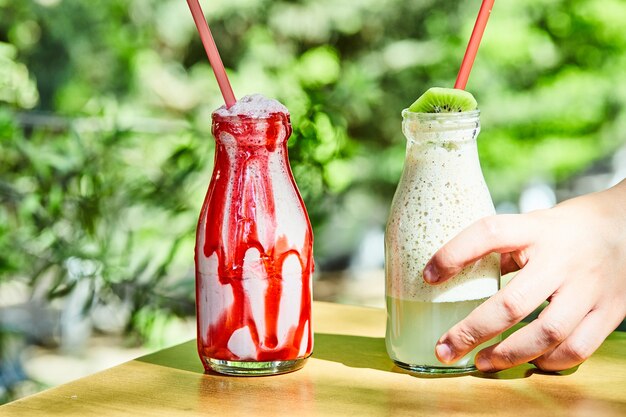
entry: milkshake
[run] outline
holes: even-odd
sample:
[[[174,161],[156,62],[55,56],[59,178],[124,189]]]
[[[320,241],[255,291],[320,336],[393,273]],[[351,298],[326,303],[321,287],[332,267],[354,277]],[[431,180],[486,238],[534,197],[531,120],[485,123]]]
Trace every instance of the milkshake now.
[[[234,375],[263,375],[287,372],[300,368],[312,351],[313,344],[311,324],[311,281],[314,264],[312,250],[313,234],[306,210],[293,178],[288,159],[287,141],[292,131],[288,110],[278,102],[259,95],[245,96],[229,109],[222,107],[213,113],[213,132],[216,142],[215,164],[213,174],[198,222],[195,256],[196,262],[196,283],[198,351],[205,369]]]
[[[482,346],[451,365],[444,365],[437,360],[434,351],[437,340],[455,324],[464,318],[483,301],[498,290],[500,273],[499,255],[492,254],[467,267],[456,277],[439,285],[429,285],[423,281],[423,271],[427,262],[442,245],[476,220],[496,213],[484,180],[478,158],[476,138],[480,130],[479,110],[444,113],[418,113],[405,109],[403,113],[403,132],[407,139],[406,158],[403,172],[393,200],[385,235],[387,323],[386,342],[388,354],[401,367],[420,372],[465,372],[473,370],[474,355]]]

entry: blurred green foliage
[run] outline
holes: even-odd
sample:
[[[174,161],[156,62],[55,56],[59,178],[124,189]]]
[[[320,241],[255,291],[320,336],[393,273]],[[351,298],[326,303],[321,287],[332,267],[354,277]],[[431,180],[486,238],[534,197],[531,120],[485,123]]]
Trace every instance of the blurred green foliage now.
[[[92,281],[94,299],[85,303],[120,301],[130,306],[129,328],[145,334],[153,314],[190,314],[193,310],[193,248],[195,223],[212,168],[211,111],[223,103],[184,0],[110,0],[98,3],[81,0],[0,0],[0,280],[21,279],[53,298],[65,296],[80,278]],[[316,230],[323,230],[324,222],[333,216],[349,217],[355,201],[368,205],[374,223],[382,224],[404,162],[404,140],[400,131],[400,111],[430,86],[452,86],[481,1],[387,0],[311,0],[289,1],[251,0],[218,0],[202,2],[237,96],[257,92],[280,99],[290,109],[294,131],[290,144],[292,167]],[[620,128],[624,123],[626,44],[626,3],[620,1],[530,0],[496,3],[468,85],[483,113],[479,148],[484,171],[496,202],[515,199],[527,180],[542,175],[561,181],[610,153],[625,140]],[[318,260],[332,252],[324,238],[316,241]],[[73,259],[87,262],[79,272],[70,273],[66,264]]]

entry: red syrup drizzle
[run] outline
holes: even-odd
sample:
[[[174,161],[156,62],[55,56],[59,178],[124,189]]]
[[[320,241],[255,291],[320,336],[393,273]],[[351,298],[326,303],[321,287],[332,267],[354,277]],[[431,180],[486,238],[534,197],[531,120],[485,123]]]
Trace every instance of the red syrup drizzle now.
[[[236,330],[248,325],[256,351],[256,361],[269,361],[290,360],[309,356],[312,350],[311,309],[311,275],[314,268],[312,253],[312,230],[304,204],[298,191],[288,162],[287,141],[292,131],[288,114],[274,113],[262,120],[244,116],[230,117],[213,116],[213,134],[216,139],[216,147],[214,171],[203,206],[197,231],[196,264],[196,291],[198,322],[198,348],[201,359],[208,358],[224,360],[251,360],[240,358],[228,349],[228,342]],[[273,195],[269,164],[270,157],[277,152],[281,153],[282,174],[288,176],[297,200],[288,203],[298,205],[306,231],[303,246],[297,248],[289,236],[277,235],[276,204],[287,204],[285,198],[295,198],[290,195]],[[209,257],[217,253],[219,283],[233,289],[233,304],[217,318],[211,318],[212,325],[202,329],[200,316],[209,314],[208,309],[201,310],[201,282],[203,278],[200,273],[199,256]],[[252,313],[252,307],[243,287],[243,267],[245,254],[251,247],[258,250],[268,283],[265,294],[265,336],[260,335]],[[291,328],[280,348],[277,332],[281,297],[301,297],[299,317],[291,318]],[[289,255],[297,255],[301,268],[302,290],[297,294],[283,293],[282,264]],[[225,144],[221,138],[225,132],[236,138],[237,144]],[[303,336],[308,339],[306,352],[299,354]],[[228,147],[234,148],[234,161],[229,160]],[[204,234],[204,247],[198,247],[200,234]],[[258,236],[260,223],[265,231],[264,236]],[[308,334],[303,334],[308,321]],[[262,242],[272,242],[264,248]],[[233,188],[228,200],[229,187]]]

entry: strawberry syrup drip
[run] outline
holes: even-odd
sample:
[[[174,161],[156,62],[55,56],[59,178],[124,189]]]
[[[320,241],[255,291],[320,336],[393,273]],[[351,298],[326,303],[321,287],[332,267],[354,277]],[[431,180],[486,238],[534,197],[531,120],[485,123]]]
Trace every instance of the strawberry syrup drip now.
[[[312,248],[312,232],[304,204],[298,192],[289,166],[286,143],[292,131],[288,114],[274,113],[263,124],[264,130],[259,130],[259,121],[243,116],[232,119],[224,119],[214,115],[213,133],[216,139],[215,167],[203,208],[197,232],[205,235],[204,248],[196,248],[196,297],[200,300],[201,279],[198,256],[201,252],[207,258],[216,253],[218,261],[218,277],[221,284],[232,288],[234,299],[230,308],[222,312],[218,319],[207,329],[202,329],[198,320],[198,347],[201,356],[224,360],[242,360],[228,349],[228,343],[234,331],[248,325],[256,351],[256,361],[294,360],[298,358],[306,323],[308,322],[308,342],[304,358],[312,352],[311,321],[311,295],[310,280],[313,269]],[[284,171],[294,188],[307,230],[303,247],[295,247],[285,235],[277,236],[276,207],[286,196],[273,196],[272,180],[269,168],[269,159],[278,148],[284,154]],[[245,253],[252,248],[258,250],[263,267],[267,275],[267,287],[265,293],[265,336],[260,335],[252,313],[252,307],[243,287],[243,269]],[[280,299],[284,297],[301,297],[299,317],[294,317],[285,343],[278,347],[278,319],[280,312]],[[289,255],[297,255],[301,268],[302,291],[297,294],[283,293],[283,263]],[[224,144],[220,138],[225,132],[237,139],[237,144]],[[227,149],[230,145],[235,148],[235,157],[231,162]],[[258,236],[261,223],[265,231],[263,236]],[[201,231],[202,219],[206,219],[205,228]],[[198,310],[198,316],[210,313]],[[272,242],[264,248],[262,242]],[[232,186],[230,200],[227,194]],[[261,132],[266,136],[259,141]]]

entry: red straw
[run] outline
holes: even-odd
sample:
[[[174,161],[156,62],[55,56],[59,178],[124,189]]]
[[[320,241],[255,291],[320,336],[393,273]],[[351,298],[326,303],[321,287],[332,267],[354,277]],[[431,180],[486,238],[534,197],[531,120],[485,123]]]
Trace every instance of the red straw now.
[[[482,37],[490,14],[495,0],[483,0],[476,22],[467,47],[456,81],[454,88],[459,89],[465,89],[479,46]]]
[[[192,14],[194,21],[200,35],[201,40],[203,44],[225,102],[227,109],[235,104],[236,100],[224,68],[222,61],[208,25],[205,19],[201,8],[197,0],[187,0],[188,5]]]

